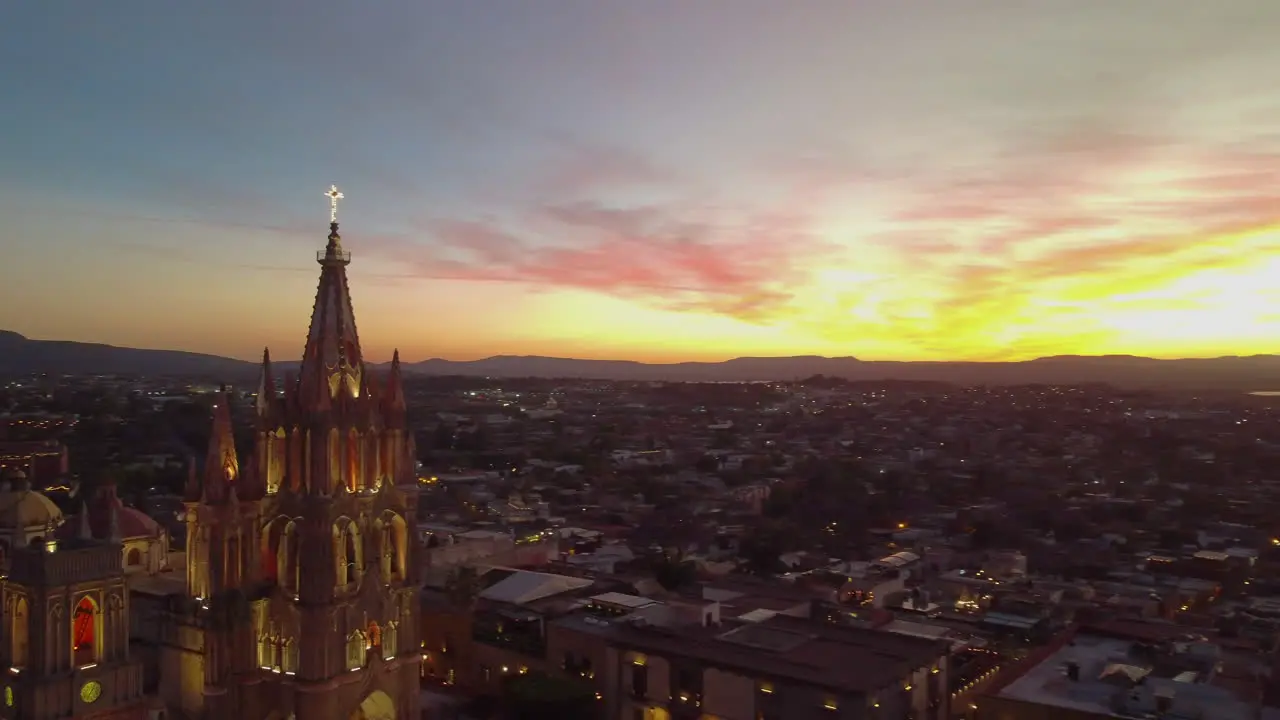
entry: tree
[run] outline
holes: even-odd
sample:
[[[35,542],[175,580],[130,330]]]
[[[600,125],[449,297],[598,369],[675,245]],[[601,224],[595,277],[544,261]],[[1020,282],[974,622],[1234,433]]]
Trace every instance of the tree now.
[[[655,579],[663,588],[669,591],[673,591],[694,582],[697,577],[697,568],[693,561],[685,560],[682,553],[678,552],[671,555],[664,554],[654,564],[653,570]]]
[[[760,575],[772,575],[783,571],[783,564],[780,559],[780,555],[787,550],[782,529],[774,525],[764,525],[754,528],[742,538],[739,548],[739,556],[743,559],[747,572]]]
[[[695,462],[695,468],[699,473],[710,474],[717,472],[721,465],[720,459],[713,455],[705,454]]]
[[[599,716],[599,705],[592,687],[583,681],[571,678],[554,677],[538,673],[526,673],[512,676],[503,684],[501,703],[503,720],[544,720],[551,717],[560,720],[596,720]]]
[[[455,428],[452,424],[441,421],[436,425],[432,435],[431,444],[431,448],[437,450],[448,450],[453,449],[455,438]]]
[[[459,607],[468,608],[473,604],[481,589],[479,576],[474,567],[468,566],[459,566],[452,570],[445,583],[445,591],[450,603]]]

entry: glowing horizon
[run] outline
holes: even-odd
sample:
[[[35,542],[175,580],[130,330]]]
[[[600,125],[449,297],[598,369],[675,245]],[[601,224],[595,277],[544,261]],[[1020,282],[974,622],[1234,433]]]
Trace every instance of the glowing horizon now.
[[[743,0],[733,13],[666,0],[638,9],[561,0],[560,11],[437,2],[356,12],[326,0],[323,13],[280,17],[247,2],[196,11],[125,0],[118,7],[65,9],[43,3],[22,7],[0,35],[16,75],[0,79],[0,92],[19,100],[0,120],[0,198],[8,260],[0,266],[0,327],[37,338],[196,351],[253,360],[266,345],[282,361],[300,354],[319,272],[313,260],[328,231],[321,192],[333,182],[347,195],[340,218],[356,315],[366,358],[384,362],[398,346],[405,361],[527,355],[655,362],[817,355],[877,360],[1019,360],[1062,354],[1187,358],[1280,353],[1280,108],[1263,68],[1280,65],[1280,52],[1264,30],[1280,22],[1280,3],[1246,0],[1218,9],[1195,0],[1065,1],[1009,10],[986,0],[960,0],[924,14],[888,0],[818,0],[790,13],[765,0]],[[341,37],[351,61],[333,71],[319,37]]]

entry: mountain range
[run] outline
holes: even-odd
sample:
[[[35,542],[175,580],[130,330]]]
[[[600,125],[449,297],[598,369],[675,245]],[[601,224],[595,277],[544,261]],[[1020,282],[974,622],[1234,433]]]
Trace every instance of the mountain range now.
[[[575,378],[644,381],[743,381],[792,380],[818,375],[862,381],[894,380],[947,382],[965,385],[1074,384],[1101,382],[1126,387],[1203,389],[1208,390],[1280,390],[1280,355],[1229,356],[1205,359],[1155,359],[1130,355],[1076,356],[1072,355],[1015,362],[919,362],[865,361],[852,357],[795,356],[791,357],[745,357],[719,362],[691,362],[667,364],[528,356],[498,356],[472,361],[432,359],[402,365],[407,373],[442,376]],[[11,331],[0,331],[0,373],[199,375],[239,382],[257,373],[257,363],[213,355],[169,350],[138,349],[69,341],[33,340]],[[282,371],[295,363],[276,363]]]

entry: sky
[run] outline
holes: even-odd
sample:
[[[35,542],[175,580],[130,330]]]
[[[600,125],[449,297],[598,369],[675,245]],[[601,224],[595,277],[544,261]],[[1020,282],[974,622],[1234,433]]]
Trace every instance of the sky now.
[[[327,229],[329,184],[345,192],[339,213],[362,344],[369,359],[471,359],[502,354],[673,361],[812,354],[895,360],[1015,360],[1047,355],[1125,353],[1172,358],[1280,352],[1280,44],[1277,0],[797,0],[386,0],[222,0],[217,2],[45,0],[7,4],[0,14],[0,326],[33,337],[181,349],[254,359],[266,345],[278,359],[301,355]]]

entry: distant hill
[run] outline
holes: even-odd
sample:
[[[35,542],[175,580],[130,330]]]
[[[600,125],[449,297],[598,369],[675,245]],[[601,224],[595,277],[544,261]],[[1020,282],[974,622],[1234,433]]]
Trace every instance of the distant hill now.
[[[951,383],[968,385],[1062,384],[1107,383],[1123,387],[1246,390],[1280,389],[1280,355],[1163,360],[1131,356],[1056,356],[1021,362],[910,362],[864,361],[851,357],[830,358],[815,356],[764,358],[738,358],[722,362],[693,362],[670,364],[649,364],[631,361],[580,360],[530,356],[500,356],[474,361],[453,361],[434,359],[406,365],[407,370],[426,374],[505,377],[587,378],[625,380],[734,381],[790,380],[822,375],[858,381],[896,380]]]
[[[0,330],[0,372],[14,374],[41,372],[76,375],[87,374],[205,375],[217,377],[238,378],[256,371],[256,364],[218,356],[180,351],[125,348],[102,344],[29,339],[15,332]]]
[[[428,360],[404,364],[406,372],[436,376],[576,378],[609,380],[728,381],[792,380],[821,375],[859,381],[893,380],[991,385],[1108,383],[1123,387],[1204,389],[1209,390],[1280,390],[1280,355],[1163,360],[1123,355],[1102,356],[1056,356],[1021,362],[907,362],[863,361],[853,357],[802,356],[769,358],[745,357],[726,361],[654,364],[631,361],[590,360],[529,356],[499,356],[473,361]],[[204,354],[165,350],[138,349],[64,341],[30,340],[14,332],[0,331],[0,373],[203,375],[239,381],[254,377],[258,363]]]

